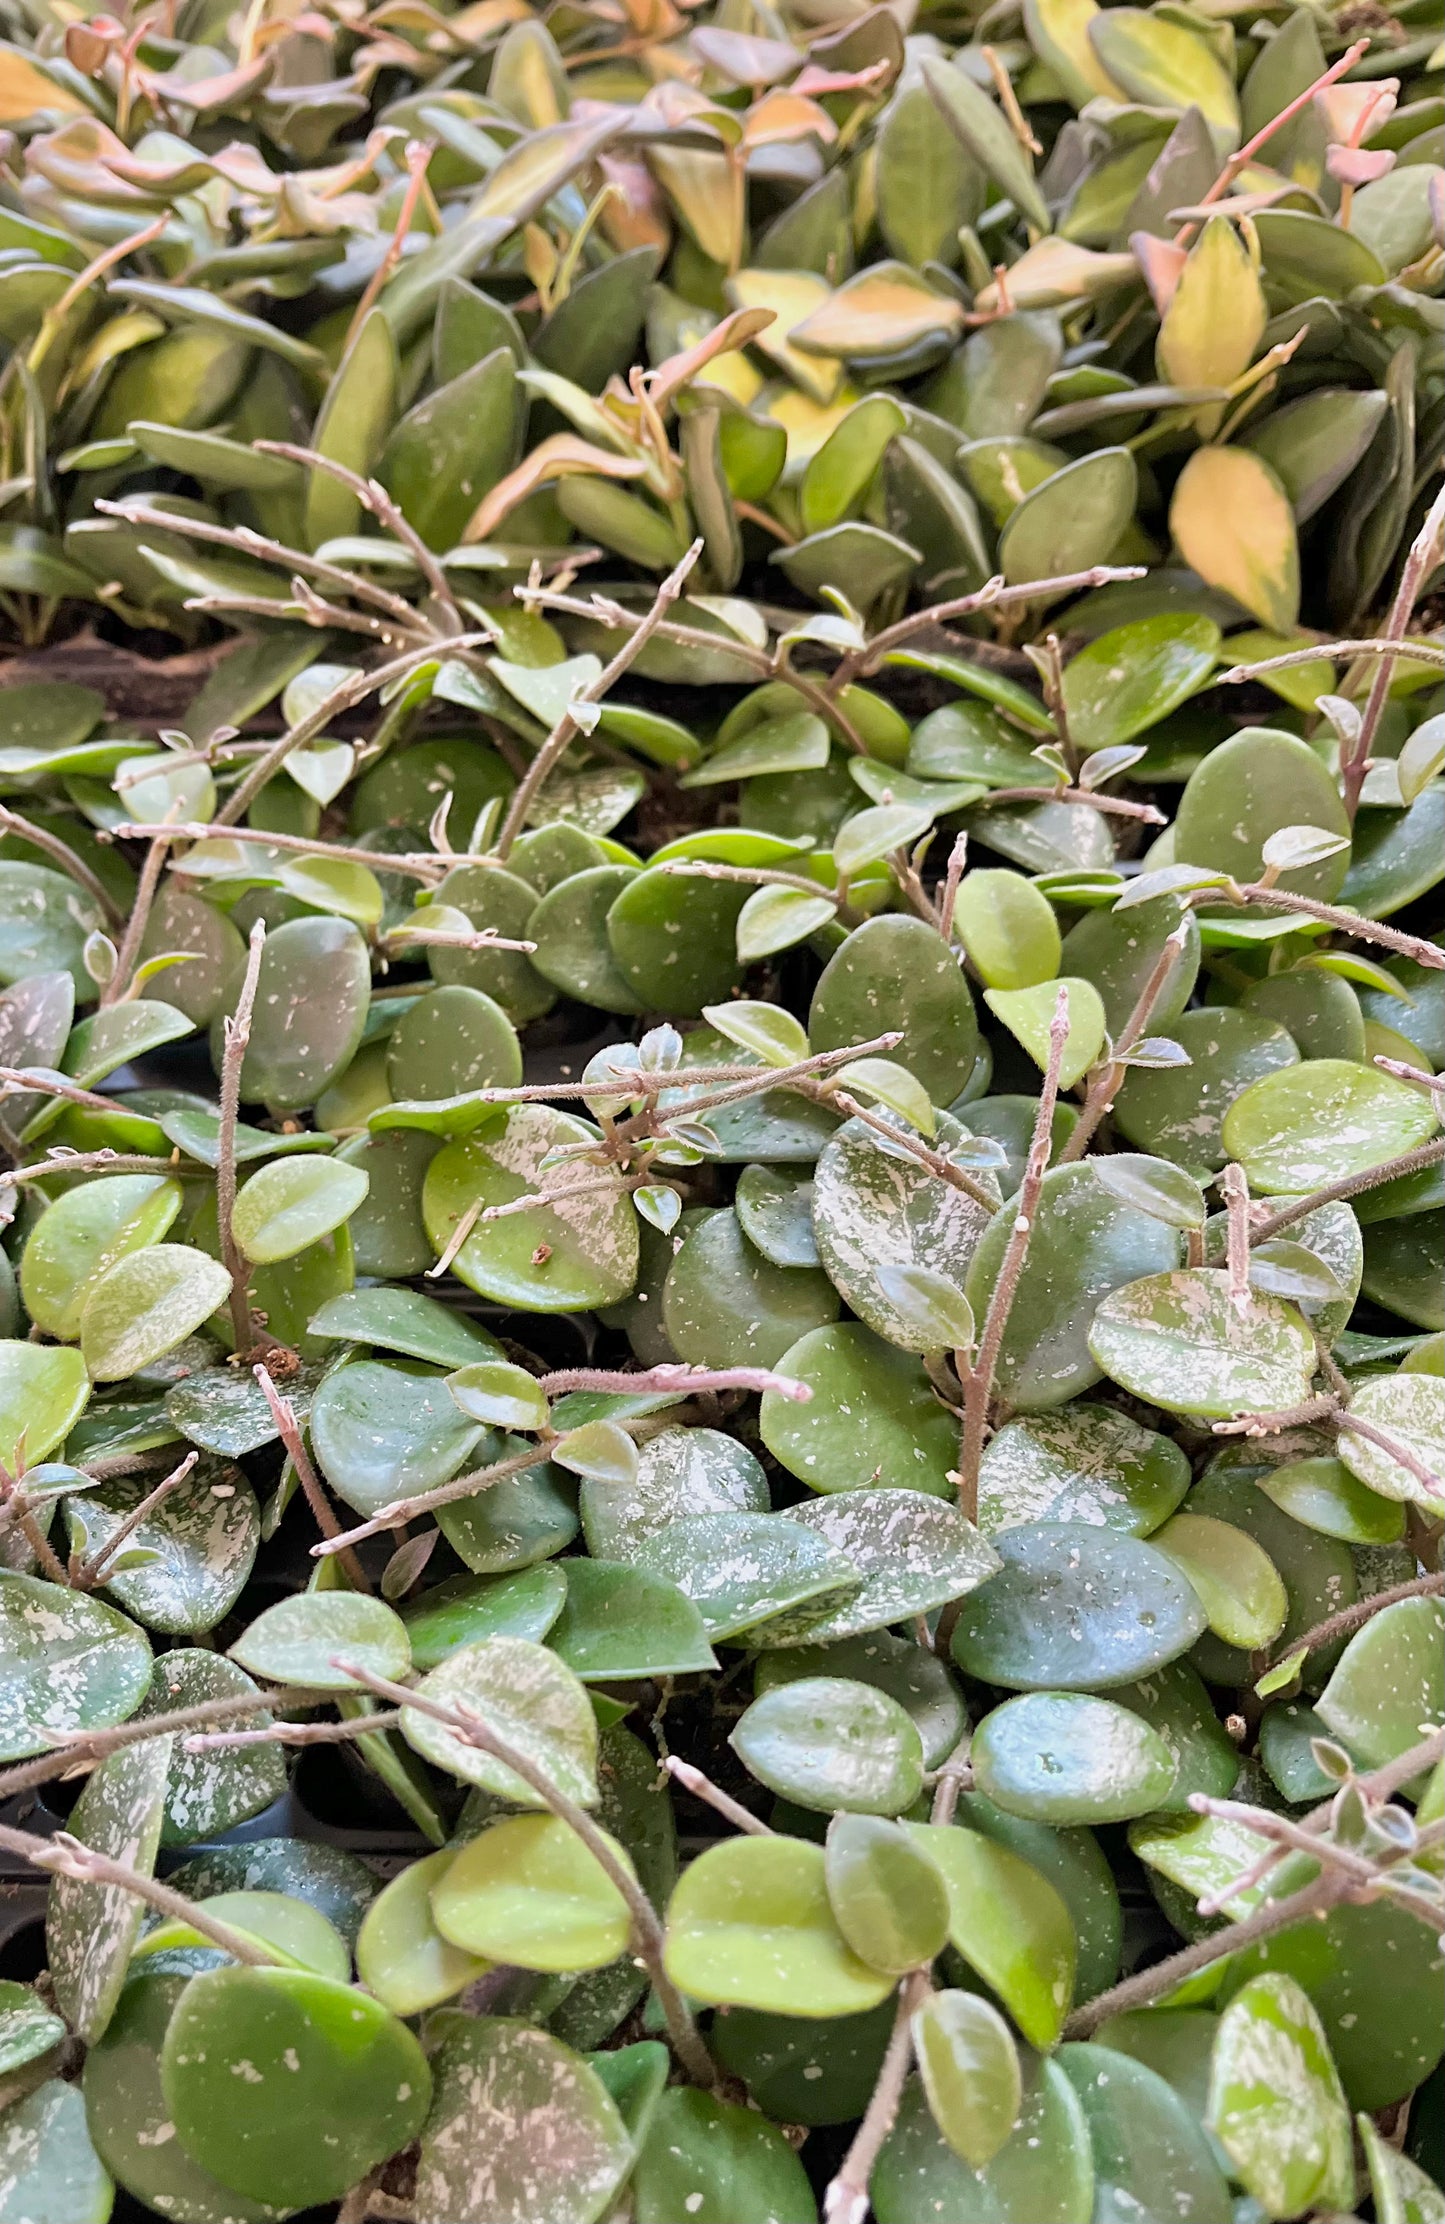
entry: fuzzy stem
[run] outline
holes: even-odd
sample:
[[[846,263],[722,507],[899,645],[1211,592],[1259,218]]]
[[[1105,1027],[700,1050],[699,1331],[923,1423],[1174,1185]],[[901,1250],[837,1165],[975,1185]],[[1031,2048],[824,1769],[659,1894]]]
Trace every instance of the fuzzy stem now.
[[[619,648],[599,676],[568,706],[536,754],[512,795],[496,843],[496,855],[504,863],[527,821],[528,814],[544,784],[581,728],[574,712],[580,705],[601,703],[613,685],[625,674],[680,594],[703,549],[703,540],[695,540],[658,590],[650,611]]]
[[[515,1474],[542,1463],[547,1454],[534,1445],[482,1469],[471,1471],[431,1490],[395,1502],[381,1510],[378,1515],[338,1535],[326,1536],[310,1549],[312,1558],[325,1558],[441,1506],[464,1499]]]
[[[1082,1158],[1101,1121],[1109,1113],[1128,1068],[1125,1060],[1146,1036],[1156,1010],[1184,948],[1186,928],[1181,926],[1168,937],[1128,1018],[1114,1056],[1096,1069],[1091,1076],[1079,1120],[1059,1155],[1059,1163],[1072,1163]]]
[[[136,968],[172,836],[167,831],[153,833],[138,882],[135,899],[119,950],[113,979],[101,993],[102,1005],[125,1001]]]
[[[262,1391],[277,1429],[322,1536],[337,1548],[354,1588],[367,1595],[372,1587],[354,1552],[347,1548],[336,1516],[307,1451],[294,1406],[279,1393],[265,1364],[256,1364],[252,1371]]]
[[[231,1695],[160,1715],[135,1718],[126,1723],[106,1729],[66,1734],[47,1752],[0,1773],[0,1799],[6,1799],[49,1782],[103,1758],[107,1753],[166,1734],[202,1728],[277,1705],[309,1705],[332,1699],[333,1693],[287,1689],[263,1696],[258,1692]]]
[[[1408,552],[1384,631],[1384,641],[1398,645],[1403,639],[1424,579],[1434,564],[1445,523],[1445,489],[1440,490]],[[1351,820],[1355,818],[1368,769],[1372,747],[1387,702],[1397,657],[1389,652],[1381,654],[1374,673],[1359,730],[1340,763],[1341,788]]]
[[[779,1395],[793,1402],[807,1402],[812,1394],[805,1384],[772,1370],[748,1367],[713,1369],[680,1363],[663,1363],[647,1370],[633,1371],[583,1368],[559,1371],[541,1377],[539,1386],[550,1399],[576,1391],[597,1391],[630,1394],[674,1393],[680,1396],[731,1389]]]
[[[1234,667],[1217,675],[1215,684],[1240,683],[1278,671],[1297,667],[1324,659],[1337,659],[1343,657],[1380,656],[1390,660],[1404,654],[1414,660],[1445,667],[1445,649],[1436,642],[1400,640],[1382,636],[1321,643],[1257,662]]]
[[[6,806],[0,806],[0,830],[41,851],[96,902],[111,928],[124,925],[125,914],[90,866],[58,836],[48,829],[37,825]]]
[[[107,1571],[115,1557],[149,1514],[185,1480],[197,1463],[199,1452],[193,1449],[181,1461],[176,1468],[141,1499],[110,1536],[89,1559],[71,1565],[70,1581],[77,1589],[90,1589],[109,1581]]]
[[[248,1044],[266,934],[265,922],[258,917],[250,934],[247,962],[234,1013],[223,1020],[224,1047],[219,1089],[216,1176],[217,1211],[222,1258],[231,1280],[230,1311],[237,1354],[244,1357],[253,1345],[255,1326],[249,1299],[249,1266],[234,1235],[233,1220],[237,1194],[236,1129],[240,1105],[243,1064]]]
[[[120,1887],[171,1919],[188,1925],[238,1962],[259,1967],[278,1966],[281,1957],[207,1913],[206,1908],[122,1862],[95,1851],[65,1831],[45,1840],[23,1831],[0,1825],[0,1846],[48,1873],[86,1883]]]
[[[1168,823],[1164,815],[1155,807],[1076,786],[1040,785],[991,790],[973,805],[972,810],[983,812],[1000,805],[1037,802],[1066,802],[1086,806],[1104,814],[1133,819],[1149,825],[1163,826]]]
[[[1241,891],[1243,900],[1271,910],[1301,913],[1327,923],[1337,931],[1358,940],[1376,943],[1408,957],[1430,969],[1445,970],[1445,953],[1432,943],[1357,914],[1344,908],[1280,890],[1261,883],[1246,885]]]
[[[1292,1200],[1253,1228],[1251,1240],[1255,1243],[1265,1241],[1302,1220],[1321,1206],[1358,1195],[1389,1181],[1428,1169],[1445,1158],[1445,1136],[1358,1174],[1344,1178],[1302,1197]]]
[[[902,1981],[897,1995],[893,2028],[869,2103],[840,2169],[824,2193],[824,2224],[863,2224],[869,2209],[869,2182],[879,2154],[895,2122],[913,2052],[912,2016],[931,1987],[927,1971],[911,1971]]]
[[[1438,1595],[1445,1591],[1445,1573],[1431,1573],[1390,1587],[1329,1616],[1283,1646],[1277,1658],[1282,1659],[1320,1649],[1360,1628],[1382,1610],[1411,1598]]]
[[[668,1773],[687,1791],[708,1805],[745,1834],[770,1836],[775,1834],[768,1825],[715,1784],[703,1771],[675,1755],[668,1755],[665,1764]]]
[[[1050,1155],[1053,1116],[1057,1099],[1062,1058],[1069,1031],[1069,1010],[1066,989],[1060,988],[1050,1029],[1049,1052],[1024,1178],[1017,1197],[1012,1228],[985,1318],[976,1363],[963,1383],[964,1419],[958,1469],[958,1501],[960,1510],[970,1522],[977,1519],[978,1476],[997,1364],[1030,1245],[1034,1215]]]

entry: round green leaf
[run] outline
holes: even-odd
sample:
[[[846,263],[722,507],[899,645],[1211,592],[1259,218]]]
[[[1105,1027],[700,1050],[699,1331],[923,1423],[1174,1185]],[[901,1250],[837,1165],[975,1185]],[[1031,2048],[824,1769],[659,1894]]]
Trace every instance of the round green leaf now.
[[[1168,1437],[1146,1428],[1113,1407],[1080,1400],[1056,1413],[1032,1415],[1004,1424],[986,1446],[979,1474],[979,1526],[986,1535],[1040,1520],[1080,1521],[1147,1537],[1174,1511],[1190,1486],[1188,1457]]]
[[[540,1458],[536,1464],[498,1482],[484,1485],[473,1495],[437,1508],[437,1521],[444,1537],[466,1567],[476,1574],[493,1575],[526,1568],[563,1550],[577,1535],[576,1490],[572,1480],[549,1462]],[[505,1459],[528,1449],[524,1439],[506,1436],[494,1448]]]
[[[435,2099],[425,2127],[418,2165],[415,2201],[418,2215],[447,2219],[447,2224],[531,2224],[544,2214],[551,2224],[592,2224],[609,2211],[635,2160],[635,2149],[616,2106],[600,2077],[583,2059],[548,2033],[507,2019],[482,2016],[451,2027],[435,2060]]]
[[[1144,1676],[1187,1651],[1206,1626],[1204,1612],[1191,1585],[1147,1542],[1080,1523],[1045,1522],[1002,1531],[994,1540],[1004,1568],[965,1602],[953,1638],[953,1656],[965,1672],[1010,1690],[1097,1690]]]
[[[1230,1105],[1223,1124],[1223,1149],[1243,1165],[1253,1188],[1266,1194],[1302,1193],[1363,1173],[1430,1140],[1438,1126],[1429,1097],[1377,1070],[1342,1059],[1315,1059],[1261,1077]]]
[[[950,1104],[963,1088],[973,1065],[979,1038],[971,994],[953,953],[924,921],[894,915],[869,920],[855,930],[831,959],[815,989],[808,1016],[808,1035],[815,1051],[841,1049],[901,1027],[904,1039],[889,1055],[917,1076],[935,1104]]]
[[[1225,1270],[1200,1268],[1149,1276],[1115,1290],[1098,1306],[1089,1335],[1089,1349],[1102,1369],[1124,1388],[1168,1410],[1214,1418],[1288,1410],[1309,1397],[1316,1365],[1314,1340],[1297,1310],[1284,1301],[1248,1291],[1241,1301],[1233,1298]]]
[[[755,1455],[735,1439],[710,1428],[668,1427],[639,1445],[637,1473],[629,1483],[583,1482],[580,1498],[582,1519],[589,1552],[600,1560],[633,1561],[645,1540],[681,1519],[716,1514],[767,1512],[771,1503],[766,1478]]]
[[[513,1574],[494,1577],[467,1575],[448,1578],[403,1605],[401,1612],[416,1669],[425,1673],[462,1646],[492,1635],[514,1636],[540,1643],[555,1622],[566,1597],[566,1579],[561,1566],[545,1562]]]
[[[1364,1383],[1351,1400],[1349,1412],[1383,1433],[1440,1483],[1436,1490],[1384,1446],[1345,1427],[1338,1438],[1339,1454],[1353,1475],[1379,1495],[1392,1500],[1417,1500],[1436,1512],[1445,1493],[1445,1381],[1437,1375],[1402,1373],[1389,1377],[1376,1377]]]
[[[693,1673],[717,1667],[697,1606],[674,1585],[641,1568],[594,1558],[574,1558],[566,1563],[567,1593],[562,1611],[550,1632],[548,1644],[581,1681],[606,1683]]]
[[[880,1339],[858,1321],[815,1328],[780,1354],[774,1363],[781,1374],[803,1383],[813,1393],[808,1403],[796,1402],[773,1390],[763,1393],[759,1431],[770,1453],[816,1492],[846,1492],[879,1484],[947,1499],[955,1493],[949,1476],[957,1456],[958,1426],[937,1398],[921,1361]]]
[[[350,1592],[306,1592],[283,1599],[260,1615],[230,1649],[231,1657],[253,1672],[275,1682],[305,1688],[347,1690],[358,1688],[353,1676],[333,1664],[338,1657],[392,1681],[405,1680],[413,1664],[406,1629],[397,1614],[381,1600]]]
[[[693,2089],[674,2088],[661,2095],[631,2181],[631,2192],[638,2224],[672,2224],[683,2218],[702,2224],[728,2224],[739,2216],[762,2224],[815,2224],[816,2204],[803,2165],[779,2128],[754,2112]]]
[[[822,1676],[778,1685],[755,1700],[738,1721],[729,1741],[754,1777],[780,1796],[813,1810],[894,1816],[912,1805],[922,1788],[922,1746],[915,1726],[899,1704],[874,1687]]]
[[[262,955],[251,1033],[242,1068],[242,1099],[265,1102],[276,1113],[307,1108],[350,1063],[358,1047],[370,997],[370,964],[366,946],[356,926],[347,919],[314,915],[287,921],[269,934]],[[246,960],[240,952],[221,996],[221,1012],[234,1012]],[[212,1051],[218,1065],[220,1017],[212,1022]]]
[[[708,2038],[719,2065],[744,2081],[758,2107],[775,2122],[813,2126],[848,2123],[862,2115],[874,2085],[894,2019],[893,2003],[886,1998],[873,2009],[820,2022],[797,2015],[766,2014],[737,2004],[715,2019]]]
[[[1186,1512],[1175,1516],[1153,1535],[1153,1545],[1173,1562],[1198,1594],[1212,1631],[1225,1642],[1253,1651],[1267,1647],[1283,1628],[1289,1606],[1285,1586],[1267,1553],[1246,1533],[1212,1517]]]
[[[442,1379],[409,1362],[361,1360],[335,1370],[320,1384],[311,1408],[310,1431],[314,1452],[327,1480],[348,1505],[369,1518],[399,1498],[435,1487],[457,1474],[486,1438],[484,1429],[461,1412]]]
[[[1369,1767],[1379,1766],[1408,1750],[1445,1722],[1445,1667],[1442,1663],[1441,1640],[1445,1632],[1445,1608],[1437,1598],[1423,1597],[1401,1601],[1383,1610],[1352,1636],[1316,1705],[1322,1721]]]
[[[346,1222],[368,1194],[369,1177],[362,1169],[329,1157],[289,1157],[276,1159],[251,1176],[238,1195],[232,1218],[232,1232],[245,1258],[263,1264],[290,1258]]]
[[[734,1202],[743,1236],[770,1262],[779,1267],[816,1267],[820,1262],[812,1220],[813,1185],[811,1177],[764,1165],[749,1165],[740,1174]]]
[[[1125,624],[1099,636],[1068,661],[1063,680],[1064,707],[1072,740],[1085,753],[1127,742],[1159,723],[1208,682],[1213,672],[1220,642],[1219,628],[1209,618],[1186,612],[1169,612]]]
[[[500,1345],[480,1324],[436,1300],[412,1289],[373,1287],[350,1291],[326,1303],[309,1323],[312,1336],[367,1344],[448,1369],[463,1368],[476,1361],[500,1356]]]
[[[250,1576],[260,1537],[260,1517],[254,1494],[239,1470],[210,1461],[201,1463],[134,1528],[112,1564],[105,1585],[114,1599],[147,1626],[168,1634],[193,1636],[212,1630],[234,1606]],[[126,1478],[67,1500],[66,1513],[72,1548],[86,1556],[100,1553],[148,1494],[149,1477]],[[133,1551],[140,1564],[125,1564]]]
[[[545,892],[528,923],[527,938],[536,943],[530,962],[547,982],[578,1000],[601,1009],[631,1016],[644,1008],[614,959],[606,925],[609,910],[622,892],[637,876],[633,866],[601,863],[567,877]]]
[[[91,2140],[82,2096],[76,2086],[53,2078],[10,2105],[5,2114],[5,2136],[0,2151],[0,2215],[19,2224],[105,2224],[112,2210],[114,2184]]]
[[[82,2082],[86,2121],[98,2155],[127,2193],[159,2213],[204,2224],[280,2224],[291,2208],[245,2198],[220,2184],[193,2160],[176,2136],[161,2088],[160,2059],[167,2028],[191,1971],[141,1962],[132,1967],[106,2032],[87,2054]]]
[[[977,1787],[1005,1811],[1049,1824],[1122,1822],[1160,1807],[1169,1796],[1176,1774],[1174,1759],[1164,1741],[1137,1715],[1114,1702],[1077,1693],[1036,1692],[1008,1701],[988,1715],[975,1733],[971,1753]]]
[[[968,1723],[957,1685],[948,1667],[935,1655],[883,1629],[826,1644],[805,1644],[790,1648],[774,1648],[758,1653],[754,1668],[754,1691],[760,1693],[777,1683],[813,1676],[840,1676],[875,1685],[897,1700],[920,1730],[925,1767],[934,1768],[954,1750]]]
[[[1263,1478],[1260,1487],[1282,1511],[1307,1527],[1350,1544],[1392,1544],[1404,1534],[1405,1516],[1402,1504],[1383,1497],[1352,1474],[1341,1459],[1317,1455],[1288,1463]]]
[[[319,1910],[347,1941],[354,1944],[364,1913],[379,1889],[379,1881],[357,1856],[332,1846],[273,1836],[213,1847],[196,1855],[170,1874],[170,1882],[189,1897],[202,1900],[232,1890],[265,1890],[304,1900]]]
[[[438,988],[419,998],[402,1016],[386,1042],[387,1076],[393,1097],[411,1099],[445,1098],[483,1088],[515,1086],[522,1078],[522,1055],[515,1029],[500,1005],[476,988],[456,985]]]
[[[564,1311],[614,1303],[631,1291],[638,1272],[637,1222],[628,1196],[619,1186],[589,1190],[572,1202],[536,1206],[473,1227],[453,1261],[452,1271],[479,1295],[531,1311]],[[599,1141],[597,1129],[572,1115],[536,1103],[511,1106],[500,1129],[448,1143],[430,1164],[422,1193],[426,1230],[438,1253],[448,1246],[474,1205],[483,1210],[535,1193],[544,1183],[543,1161],[555,1148]],[[597,1169],[584,1166],[579,1174],[565,1168],[545,1182],[546,1187],[603,1179]]]
[[[1107,561],[1133,515],[1137,492],[1137,473],[1133,455],[1122,447],[1101,447],[1065,466],[1026,496],[1011,514],[999,538],[998,562],[1010,584],[1047,580]]]
[[[533,1430],[546,1427],[550,1417],[549,1403],[534,1377],[523,1368],[498,1358],[472,1362],[448,1375],[447,1386],[455,1404],[470,1418],[498,1428]]]
[[[1019,2116],[1022,2099],[1022,2078],[1016,2046],[1003,2016],[982,1996],[960,1990],[929,1994],[912,2019],[914,2050],[930,2112],[949,2146],[975,2172],[985,2169],[1008,2139]]]
[[[709,1847],[683,1872],[667,1910],[665,1964],[675,1984],[696,1999],[818,2019],[860,2013],[887,1998],[894,1981],[857,1959],[838,1928],[827,1897],[824,1848],[786,1837],[739,1837]]]
[[[0,1571],[0,1759],[13,1760],[45,1750],[67,1732],[107,1727],[126,1719],[135,1711],[151,1680],[152,1656],[144,1633],[120,1611],[92,1595],[66,1590],[25,1574]]]
[[[295,2206],[338,2197],[377,2163],[411,2141],[422,2128],[431,2094],[431,2074],[416,2038],[378,2003],[349,1985],[305,1972],[235,1965],[193,1977],[173,2011],[163,2045],[160,2074],[168,2113],[187,2152],[223,2184],[257,2199]]]
[[[350,1948],[324,1914],[309,1901],[274,1891],[242,1889],[214,1894],[207,1903],[215,1918],[267,1949],[275,1962],[344,1983],[350,1975]],[[135,1955],[139,1959],[175,1950],[206,1949],[205,1933],[180,1918],[165,1919],[145,1934]]]
[[[905,1309],[880,1279],[880,1268],[924,1268],[956,1288],[991,1216],[989,1208],[935,1175],[859,1121],[850,1121],[824,1146],[813,1176],[813,1225],[818,1255],[829,1277],[845,1301],[876,1334],[908,1351],[943,1348],[937,1332],[929,1328],[925,1344],[914,1309]],[[946,1153],[968,1133],[945,1115],[937,1124],[936,1147]]]
[[[43,1461],[62,1443],[87,1404],[90,1394],[85,1365],[79,1352],[7,1339],[0,1342],[0,1460],[12,1475]]]
[[[1055,2062],[1030,2056],[1023,2067],[1023,2096],[1018,2119],[1005,2144],[983,2170],[975,2172],[954,2153],[935,2124],[921,2080],[909,2081],[895,2125],[874,2170],[871,2192],[879,2224],[914,2224],[923,2214],[941,2224],[1071,2224],[1091,2224],[1094,2170],[1086,2121],[1072,2088]]]
[[[445,1940],[471,1954],[549,1973],[601,1968],[626,1950],[631,1922],[625,1898],[568,1823],[553,1815],[513,1816],[493,1823],[461,1849],[431,1887],[431,1909],[436,1928]],[[626,1851],[609,1836],[608,1845],[623,1868],[632,1871]]]
[[[873,1815],[839,1812],[829,1826],[825,1849],[827,1890],[834,1916],[851,1949],[872,1967],[894,1976],[930,1963],[945,1943],[948,1931],[948,1899],[942,1877],[925,1852],[898,1824]]]
[[[9,986],[36,975],[68,974],[82,1000],[96,993],[82,961],[87,936],[102,926],[102,914],[93,899],[78,889],[70,878],[43,865],[0,861],[0,980]]]
[[[1051,1031],[1060,993],[1066,999],[1067,1027],[1059,1074],[1059,1087],[1071,1090],[1096,1062],[1103,1048],[1106,1029],[1104,1006],[1096,988],[1088,980],[1073,978],[1061,980],[1050,979],[1035,986],[1013,989],[988,989],[984,1000],[1042,1070],[1047,1068],[1051,1053]]]
[[[472,1709],[505,1741],[539,1768],[557,1789],[584,1806],[596,1804],[597,1725],[583,1686],[548,1650],[532,1642],[508,1636],[492,1636],[467,1645],[451,1655],[414,1687],[420,1695],[439,1703]],[[545,1807],[546,1801],[509,1768],[478,1747],[465,1743],[455,1729],[413,1707],[403,1709],[402,1734],[419,1754],[462,1779],[527,1808]]]
[[[955,933],[979,977],[990,990],[1020,991],[1052,980],[1059,971],[1061,940],[1053,907],[1032,883],[1014,871],[983,869],[965,874],[958,891],[954,915]]]
[[[410,2017],[451,1998],[492,1966],[487,1960],[455,1946],[440,1933],[432,1916],[431,1893],[446,1875],[456,1857],[450,1847],[410,1863],[386,1884],[367,1910],[356,1941],[357,1970],[362,1983],[394,2014]]]
[[[1152,2212],[1197,2220],[1197,2224],[1229,2224],[1234,2213],[1227,2183],[1204,2132],[1189,2108],[1157,2070],[1116,2050],[1095,2045],[1072,2044],[1062,2048],[1056,2062],[1076,2092],[1088,2124],[1094,2163],[1096,2212],[1118,2216]]]
[[[1211,2070],[1208,2125],[1229,2157],[1234,2173],[1270,2215],[1295,2215],[1316,2205],[1341,2209],[1353,2201],[1354,2181],[1350,2118],[1322,2026],[1308,1998],[1290,1976],[1271,1974],[1254,1978],[1239,1992],[1221,2017]]]
[[[81,1354],[92,1377],[99,1381],[120,1381],[162,1357],[199,1328],[228,1297],[231,1285],[227,1270],[203,1252],[183,1245],[157,1244],[118,1259],[91,1287],[80,1321]]]
[[[1077,1947],[1070,1914],[1056,1889],[1028,1861],[973,1829],[908,1822],[906,1829],[942,1872],[950,1900],[949,1941],[1003,2003],[1026,2038],[1039,2048],[1055,2045],[1072,1998]]]
[[[78,1337],[82,1310],[94,1282],[119,1258],[163,1239],[181,1206],[180,1184],[152,1175],[113,1176],[77,1186],[49,1204],[30,1235],[21,1259],[21,1290],[30,1319],[48,1335],[67,1341]]]
[[[933,1612],[948,1601],[964,1597],[996,1574],[999,1563],[994,1551],[952,1503],[942,1503],[911,1490],[865,1489],[829,1496],[788,1509],[788,1522],[810,1529],[843,1557],[862,1579],[862,1589],[814,1619],[795,1617],[801,1627],[792,1642],[823,1645]],[[755,1635],[754,1643],[768,1643],[767,1633]]]
[[[677,1356],[696,1365],[722,1368],[740,1365],[775,1367],[801,1336],[836,1317],[840,1302],[831,1282],[817,1269],[776,1267],[749,1243],[734,1211],[725,1209],[696,1222],[684,1238],[666,1278],[662,1299],[663,1322]]]

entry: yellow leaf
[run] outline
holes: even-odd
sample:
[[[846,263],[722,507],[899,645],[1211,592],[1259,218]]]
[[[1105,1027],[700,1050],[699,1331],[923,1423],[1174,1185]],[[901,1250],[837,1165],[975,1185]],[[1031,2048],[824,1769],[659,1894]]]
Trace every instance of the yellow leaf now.
[[[795,389],[779,389],[760,406],[761,413],[783,427],[787,438],[787,458],[782,476],[784,485],[796,484],[817,452],[859,399],[857,390],[845,384],[831,403],[824,404]]]
[[[725,290],[730,301],[737,309],[770,309],[775,321],[757,334],[755,344],[816,402],[826,405],[834,399],[843,374],[841,364],[824,356],[803,353],[791,345],[792,332],[829,299],[831,289],[822,277],[810,272],[744,268],[727,281]]]
[[[1222,215],[1208,221],[1182,268],[1158,337],[1156,356],[1160,377],[1173,385],[1229,387],[1250,365],[1269,317],[1260,277],[1233,223]],[[1223,404],[1213,404],[1197,413],[1196,422],[1206,436],[1215,432],[1222,418]]]
[[[1204,447],[1189,459],[1176,484],[1170,511],[1170,529],[1183,559],[1207,584],[1228,593],[1271,631],[1288,633],[1295,627],[1300,597],[1299,560],[1295,524],[1289,498],[1278,476],[1260,456],[1237,447]]]
[[[668,195],[681,222],[702,252],[725,269],[735,269],[741,258],[745,233],[744,170],[724,153],[655,144],[647,150],[652,170]]]
[[[1122,102],[1128,97],[1108,74],[1089,39],[1089,21],[1100,13],[1096,0],[1025,0],[1024,16],[1027,35],[1037,57],[1052,70],[1076,108],[1081,108],[1096,95]]]
[[[813,353],[864,360],[895,355],[931,337],[945,337],[961,329],[965,310],[955,296],[932,293],[904,264],[886,263],[874,267],[836,289],[794,329],[795,344]]]
[[[604,450],[572,434],[555,434],[542,441],[522,463],[489,491],[477,508],[461,537],[463,546],[487,540],[505,517],[522,501],[544,485],[568,476],[587,475],[619,479],[639,477],[645,464]]]
[[[82,100],[43,71],[23,51],[7,45],[0,45],[0,126],[13,125],[45,112],[86,115],[90,112]]]
[[[986,315],[1005,307],[1004,292],[1012,309],[1031,309],[1057,306],[1108,291],[1139,277],[1133,254],[1096,252],[1053,234],[1033,244],[1005,273],[1002,292],[997,281],[983,288],[976,298],[975,308]]]

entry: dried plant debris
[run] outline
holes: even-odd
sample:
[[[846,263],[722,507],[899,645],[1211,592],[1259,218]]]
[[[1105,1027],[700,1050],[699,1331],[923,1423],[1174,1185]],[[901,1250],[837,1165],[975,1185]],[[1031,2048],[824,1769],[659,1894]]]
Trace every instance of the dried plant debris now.
[[[27,0],[0,23],[0,1860],[46,1924],[0,1963],[0,2224],[265,2224],[304,2212],[350,2224],[1232,2224],[1320,2215],[1445,2224],[1439,1988],[1445,1913],[1445,946],[1441,49],[1428,8],[826,5],[645,0],[83,12]]]

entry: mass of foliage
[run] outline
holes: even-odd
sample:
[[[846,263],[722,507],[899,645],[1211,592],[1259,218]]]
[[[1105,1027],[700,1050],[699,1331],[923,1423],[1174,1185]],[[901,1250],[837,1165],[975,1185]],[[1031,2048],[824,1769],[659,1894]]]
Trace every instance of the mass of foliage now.
[[[0,1979],[0,2224],[273,2224],[1094,2224],[1445,2223],[1445,1574],[1445,713],[1442,59],[1432,1],[716,0],[164,0],[90,17],[62,0],[0,0],[0,1861],[9,1892],[43,1896],[45,1940]]]

